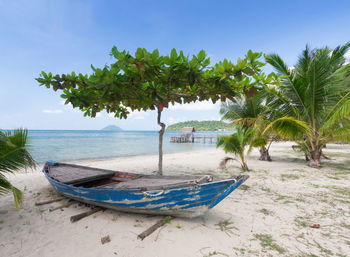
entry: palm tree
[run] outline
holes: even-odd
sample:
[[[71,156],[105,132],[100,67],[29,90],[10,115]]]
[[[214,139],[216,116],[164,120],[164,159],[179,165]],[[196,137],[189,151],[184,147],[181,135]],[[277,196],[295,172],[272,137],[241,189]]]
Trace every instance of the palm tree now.
[[[35,168],[35,162],[29,153],[27,149],[27,134],[28,134],[27,130],[17,129],[12,134],[10,130],[5,132],[0,131],[0,195],[3,195],[11,191],[12,191],[14,198],[15,206],[17,210],[19,205],[22,201],[22,192],[17,188],[13,186],[7,179],[3,173],[13,173],[18,170],[22,168]]]
[[[233,153],[233,154],[238,156],[240,160],[240,162],[242,169],[247,171],[249,170],[246,162],[245,153],[245,148],[250,145],[254,133],[252,128],[244,129],[243,129],[242,125],[238,125],[236,128],[236,133],[226,136],[221,136],[218,138],[217,147],[222,147],[226,153]],[[223,161],[225,165],[227,161],[232,159],[234,158],[225,158]]]
[[[270,161],[272,160],[269,154],[269,149],[273,140],[277,137],[266,133],[262,134],[269,122],[267,114],[268,106],[266,103],[267,98],[265,96],[263,91],[259,91],[252,96],[238,96],[232,99],[232,101],[226,102],[221,105],[220,112],[223,120],[231,121],[233,125],[241,124],[245,130],[250,127],[254,127],[254,138],[252,141],[253,146],[258,147],[260,152],[260,156],[259,160]],[[271,120],[272,115],[268,116]]]
[[[270,107],[284,114],[284,118],[292,118],[306,125],[300,127],[299,136],[295,131],[296,140],[303,143],[308,152],[310,160],[309,165],[312,167],[321,167],[320,159],[322,155],[322,149],[329,141],[350,141],[350,64],[345,64],[345,55],[350,46],[350,41],[346,44],[338,47],[333,50],[326,47],[312,50],[307,46],[300,56],[297,63],[293,68],[289,68],[285,62],[276,54],[271,54],[266,56],[266,62],[271,64],[281,78],[281,82],[278,86],[265,88],[273,98],[270,103]],[[288,135],[285,130],[288,126],[280,126],[278,129],[280,133]]]

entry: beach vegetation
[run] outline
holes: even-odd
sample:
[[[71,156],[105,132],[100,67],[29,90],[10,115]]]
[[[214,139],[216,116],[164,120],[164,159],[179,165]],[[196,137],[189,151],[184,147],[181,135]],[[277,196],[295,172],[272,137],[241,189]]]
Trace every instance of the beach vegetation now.
[[[278,252],[280,254],[282,254],[286,252],[286,250],[277,244],[273,239],[271,235],[267,234],[254,234],[255,238],[259,240],[261,245],[264,249],[274,250]]]
[[[24,129],[19,129],[12,131],[0,131],[0,196],[9,193],[7,192],[12,192],[14,199],[15,208],[17,209],[22,202],[23,198],[23,194],[21,190],[11,184],[5,176],[5,174],[11,174],[21,169],[31,168],[35,168],[36,164],[34,160],[30,154],[28,150],[28,131]]]
[[[104,110],[118,118],[126,118],[131,112],[153,110],[157,110],[157,123],[161,128],[159,132],[159,150],[158,173],[162,174],[163,153],[162,148],[163,136],[166,126],[161,119],[161,115],[164,108],[168,108],[170,104],[179,104],[210,100],[214,103],[220,100],[224,102],[241,93],[254,94],[256,86],[272,82],[277,77],[273,74],[267,76],[261,72],[261,67],[266,65],[260,61],[262,54],[253,52],[249,50],[243,59],[239,58],[235,64],[226,59],[210,67],[210,59],[203,50],[191,57],[173,49],[169,55],[162,56],[157,49],[151,52],[139,47],[133,55],[126,51],[120,51],[114,46],[111,51],[111,56],[117,60],[109,65],[105,65],[102,69],[91,66],[93,71],[91,75],[76,74],[74,71],[69,74],[54,75],[50,72],[42,72],[37,80],[41,86],[62,91],[61,97],[65,99],[65,104],[70,104],[84,112],[84,116],[96,117],[97,113]]]
[[[266,55],[266,62],[272,66],[280,77],[280,84],[271,86],[266,84],[265,89],[270,96],[269,106],[274,110],[284,115],[277,120],[289,119],[289,124],[281,124],[275,128],[283,138],[295,140],[305,152],[309,160],[309,166],[319,168],[321,164],[322,151],[327,143],[333,141],[350,142],[350,64],[345,62],[345,55],[350,47],[350,42],[332,49],[327,47],[316,49],[311,49],[307,46],[300,56],[295,66],[290,68],[282,59],[279,55],[275,54]],[[275,125],[275,120],[269,126]],[[295,125],[292,131],[289,127]]]
[[[242,126],[243,125],[240,125],[236,126],[236,131],[237,132],[231,135],[227,135],[218,137],[217,146],[218,147],[222,147],[225,152],[227,153],[231,153],[238,157],[239,157],[238,162],[240,162],[241,166],[241,167],[244,171],[248,171],[249,170],[246,159],[246,155],[249,154],[249,150],[245,149],[251,144],[251,141],[254,135],[254,132],[252,128],[249,128],[245,130]],[[234,158],[224,158],[226,162]]]
[[[228,236],[232,236],[230,235],[234,234],[232,230],[233,229],[237,230],[239,229],[234,226],[233,227],[233,222],[232,222],[229,220],[222,220],[224,221],[220,221],[218,224],[214,224],[219,227],[218,228],[219,230],[225,232]]]
[[[259,160],[267,161],[271,161],[269,150],[272,142],[278,138],[271,134],[265,133],[264,135],[263,132],[269,122],[267,114],[268,109],[268,105],[266,103],[266,98],[264,93],[261,89],[252,96],[244,95],[239,95],[235,97],[230,101],[227,101],[221,105],[220,112],[222,116],[222,120],[230,121],[233,126],[240,124],[246,130],[249,128],[254,128],[254,136],[251,142],[251,146],[259,148],[260,155]],[[272,115],[268,116],[272,118]]]
[[[260,208],[259,212],[265,215],[272,215],[273,213],[273,212],[265,208],[261,209]]]

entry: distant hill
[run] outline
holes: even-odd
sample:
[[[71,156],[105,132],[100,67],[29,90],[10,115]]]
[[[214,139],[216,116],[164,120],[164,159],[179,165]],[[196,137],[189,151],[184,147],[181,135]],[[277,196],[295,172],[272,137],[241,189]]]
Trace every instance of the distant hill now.
[[[198,131],[210,131],[223,130],[230,131],[234,130],[233,126],[224,122],[220,121],[185,121],[187,122],[182,122],[176,123],[167,127],[168,132],[169,131],[179,131],[183,129],[181,128],[188,127],[193,127]]]
[[[121,131],[123,130],[119,127],[114,125],[110,125],[108,126],[107,126],[101,129],[101,130],[116,131]]]

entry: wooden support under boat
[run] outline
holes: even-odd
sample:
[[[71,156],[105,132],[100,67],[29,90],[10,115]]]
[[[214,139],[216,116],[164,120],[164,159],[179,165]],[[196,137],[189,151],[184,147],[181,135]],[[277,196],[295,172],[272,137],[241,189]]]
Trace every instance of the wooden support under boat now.
[[[88,211],[77,215],[71,216],[70,220],[72,223],[78,221],[83,218],[91,215],[104,209],[102,208],[97,207],[97,208],[92,209]]]
[[[169,223],[172,218],[173,220],[173,217],[171,216],[167,216],[167,217],[160,220],[152,226],[140,234],[138,235],[138,239],[142,240],[151,234],[160,227],[166,224],[167,223]]]
[[[74,201],[71,199],[66,203],[57,207],[51,208],[48,210],[51,212],[59,209],[66,208],[72,205],[73,203],[74,205]]]
[[[48,204],[59,201],[63,200],[65,198],[56,198],[58,199],[54,199],[46,201],[40,202],[36,202],[35,205],[38,206]]]

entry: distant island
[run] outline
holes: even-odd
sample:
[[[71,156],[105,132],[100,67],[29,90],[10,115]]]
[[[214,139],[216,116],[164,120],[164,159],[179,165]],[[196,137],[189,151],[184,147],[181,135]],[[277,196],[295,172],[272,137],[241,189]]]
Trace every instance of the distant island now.
[[[114,125],[110,125],[108,126],[107,126],[101,129],[101,130],[116,131],[121,131],[123,130],[119,127]]]
[[[187,121],[185,122],[181,122],[173,124],[167,127],[168,132],[169,131],[177,131],[181,130],[185,127],[193,127],[198,131],[215,131],[219,130],[226,131],[231,131],[235,128],[231,125],[222,121]]]

